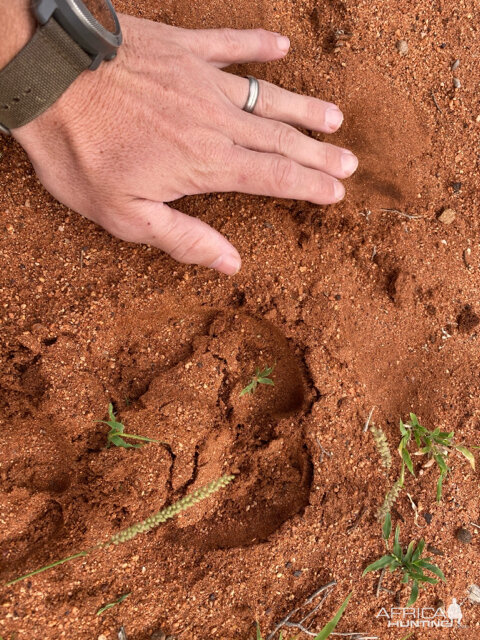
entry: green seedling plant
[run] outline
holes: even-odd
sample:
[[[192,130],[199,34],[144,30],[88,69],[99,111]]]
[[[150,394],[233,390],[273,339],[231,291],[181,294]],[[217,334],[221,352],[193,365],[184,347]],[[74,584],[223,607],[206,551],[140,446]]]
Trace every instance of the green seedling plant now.
[[[404,553],[399,539],[400,535],[400,528],[397,524],[394,539],[393,549],[387,554],[368,566],[364,571],[362,575],[363,576],[372,571],[377,571],[389,568],[391,573],[398,569],[403,572],[402,583],[406,584],[411,583],[411,593],[407,605],[408,607],[414,604],[418,597],[420,587],[425,583],[434,584],[438,583],[437,579],[425,574],[425,571],[429,571],[445,582],[445,576],[439,567],[431,562],[431,558],[423,558],[422,555],[425,546],[425,542],[422,538],[416,546],[414,541],[410,542],[405,553]],[[382,531],[382,535],[387,547],[387,551],[389,551],[389,540],[391,532],[391,517],[389,513],[385,519]]]
[[[270,377],[274,369],[274,366],[271,367],[267,366],[261,371],[257,366],[255,373],[250,382],[240,393],[240,397],[241,397],[247,394],[254,394],[259,384],[274,386],[274,381]]]
[[[131,593],[127,593],[122,595],[118,598],[118,599],[103,606],[96,612],[96,615],[99,616],[109,609],[116,606],[121,603],[128,597],[132,594]]]
[[[95,422],[103,423],[110,427],[110,431],[107,435],[107,449],[112,445],[125,448],[138,448],[142,447],[144,443],[156,443],[165,444],[163,442],[143,436],[125,433],[123,424],[117,421],[111,402],[108,406],[109,421],[99,420]],[[130,439],[140,441],[138,444],[132,444],[124,439]]]
[[[322,629],[312,640],[326,640],[332,634],[341,618],[342,617],[347,606],[353,593],[352,591],[344,601],[334,616]],[[263,640],[261,634],[259,626],[257,622],[257,640]],[[283,635],[281,631],[280,633],[279,640],[283,640]]]
[[[443,432],[438,428],[431,432],[420,424],[415,414],[410,413],[410,423],[404,423],[400,419],[400,431],[402,436],[399,447],[399,452],[405,465],[412,474],[415,475],[412,459],[409,452],[408,447],[413,437],[419,449],[414,455],[427,455],[428,459],[424,467],[428,467],[435,463],[437,464],[440,470],[440,475],[437,482],[437,487],[436,494],[437,502],[441,502],[443,483],[445,478],[450,470],[447,464],[448,454],[455,450],[465,457],[475,471],[475,458],[471,451],[463,445],[454,443],[454,431],[447,432]]]
[[[178,501],[154,514],[153,514],[146,519],[127,528],[113,535],[105,542],[99,542],[94,546],[88,550],[84,550],[40,568],[7,582],[4,586],[10,586],[31,577],[77,558],[85,557],[97,549],[109,549],[112,545],[116,546],[135,538],[138,534],[146,533],[201,501],[207,498],[221,489],[225,487],[234,480],[235,476],[231,475],[225,475],[217,479],[185,496]]]

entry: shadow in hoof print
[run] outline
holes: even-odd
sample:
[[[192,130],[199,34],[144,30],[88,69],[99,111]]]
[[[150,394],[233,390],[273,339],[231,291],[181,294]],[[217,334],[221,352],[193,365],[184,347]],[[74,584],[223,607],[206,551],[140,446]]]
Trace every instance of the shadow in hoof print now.
[[[252,545],[265,540],[288,520],[308,506],[313,467],[304,441],[303,418],[311,404],[300,357],[295,355],[283,334],[270,323],[240,312],[227,313],[205,308],[184,309],[171,304],[136,311],[134,324],[129,310],[104,314],[100,332],[87,346],[69,336],[59,336],[56,342],[42,347],[38,363],[48,392],[32,419],[36,425],[35,448],[30,437],[31,457],[16,443],[19,431],[15,422],[0,437],[4,447],[11,447],[10,465],[3,471],[4,486],[0,498],[0,513],[7,525],[0,539],[6,551],[0,556],[0,570],[9,571],[16,565],[28,570],[28,548],[47,560],[52,539],[59,545],[56,556],[68,555],[63,542],[74,536],[84,548],[91,545],[90,533],[104,529],[106,520],[112,523],[112,533],[139,521],[225,473],[235,473],[236,479],[226,490],[188,511],[158,531],[164,542],[207,550]],[[118,447],[105,448],[107,429],[96,421],[105,415],[109,400],[127,432],[162,441],[135,451]],[[274,385],[258,384],[255,393],[240,395],[257,371],[271,366]],[[71,374],[70,362],[82,363]],[[19,516],[19,509],[29,513],[29,520]],[[40,421],[47,412],[55,419]]]
[[[190,346],[177,363],[157,373],[146,391],[125,414],[133,428],[155,423],[157,436],[168,443],[172,454],[170,477],[172,499],[203,485],[226,471],[234,472],[238,477],[219,500],[206,501],[190,511],[168,529],[169,542],[199,546],[204,549],[226,548],[254,544],[267,539],[282,523],[304,509],[309,499],[312,470],[309,454],[304,444],[300,417],[310,404],[300,361],[292,352],[284,336],[271,324],[243,313],[233,314],[212,311],[202,312],[194,322],[201,331],[191,338]],[[239,395],[255,375],[256,368],[262,369],[273,366],[271,377],[275,385],[259,384],[254,393]]]

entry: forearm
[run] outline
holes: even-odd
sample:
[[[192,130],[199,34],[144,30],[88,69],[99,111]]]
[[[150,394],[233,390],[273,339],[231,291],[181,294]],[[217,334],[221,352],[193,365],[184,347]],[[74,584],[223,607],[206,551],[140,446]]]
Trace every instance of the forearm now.
[[[32,36],[35,30],[35,21],[29,8],[30,4],[30,0],[0,0],[0,69],[7,65],[10,60],[22,49]]]

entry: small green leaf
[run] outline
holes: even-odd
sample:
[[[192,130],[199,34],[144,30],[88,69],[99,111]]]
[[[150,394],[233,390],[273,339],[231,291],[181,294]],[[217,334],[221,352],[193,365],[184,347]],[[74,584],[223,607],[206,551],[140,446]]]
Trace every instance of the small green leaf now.
[[[134,445],[124,441],[121,437],[116,435],[113,435],[108,437],[109,442],[114,445],[119,447],[128,448],[133,448],[136,446]]]
[[[388,512],[385,518],[382,530],[383,539],[387,541],[389,539],[391,532],[392,523],[391,522],[391,516],[390,512]]]
[[[439,432],[438,434],[438,438],[441,440],[447,440],[445,441],[451,440],[454,434],[454,431],[450,431],[452,432]]]
[[[414,432],[414,438],[418,447],[421,447],[421,440],[422,432],[417,428],[415,428],[413,434]]]
[[[421,567],[430,571],[439,577],[442,581],[446,581],[444,574],[438,566],[431,563],[426,560],[419,560],[418,563]]]
[[[363,572],[362,577],[371,571],[375,571],[380,570],[394,563],[396,559],[390,555],[385,555],[373,563],[367,566]]]
[[[130,444],[123,439],[127,438],[143,442],[154,442],[162,444],[166,444],[166,443],[142,436],[124,433],[124,425],[116,420],[112,403],[109,403],[108,407],[109,421],[99,420],[96,421],[110,426],[110,430],[107,436],[107,449],[112,444],[118,447],[129,448],[141,448],[142,444]]]
[[[441,474],[438,479],[437,484],[436,498],[437,502],[441,502],[442,494],[442,488],[443,484],[444,474]]]
[[[259,624],[258,623],[257,621],[257,634],[256,636],[257,640],[262,640],[262,638]]]
[[[418,543],[417,547],[414,552],[412,558],[412,562],[414,563],[420,558],[425,546],[425,542],[422,538]]]
[[[414,413],[410,412],[410,417],[411,425],[414,427],[419,427],[420,425],[417,417]]]
[[[398,524],[395,531],[395,533],[393,551],[393,555],[398,558],[402,558],[402,551],[401,546],[399,540],[400,532],[400,528]]]
[[[239,396],[241,397],[247,394],[251,394],[255,391],[257,384],[256,380],[252,380],[240,393]]]
[[[128,593],[121,596],[116,600],[112,602],[105,605],[98,610],[96,614],[98,616],[105,612],[107,610],[123,602],[131,593]]]
[[[264,368],[264,370],[258,373],[259,377],[268,377],[273,371],[274,367],[268,367],[268,366]],[[259,371],[258,368],[257,371]]]
[[[446,432],[448,431],[440,431],[440,432],[437,439],[441,442],[443,442],[448,445],[449,444],[451,444],[451,441],[453,437],[454,432],[452,431]]]
[[[418,597],[419,587],[418,589],[418,584],[415,580],[412,585],[412,588],[410,597],[408,601],[407,606],[408,607],[414,604],[416,601]]]
[[[274,381],[269,378],[258,377],[258,382],[262,384],[274,386]]]
[[[465,446],[461,445],[455,445],[455,449],[461,453],[468,461],[474,470],[475,470],[475,460],[474,456],[471,451],[466,448]]]
[[[344,601],[335,615],[322,629],[315,637],[314,640],[325,640],[329,637],[336,627],[344,612],[347,606],[352,595],[352,591]]]
[[[239,396],[241,397],[247,394],[252,394],[256,391],[258,384],[262,384],[267,385],[274,386],[274,381],[269,378],[270,374],[273,372],[274,366],[270,367],[266,366],[262,371],[256,366],[255,374],[249,384],[240,392]]]
[[[431,584],[437,584],[438,582],[438,580],[426,575],[422,574],[421,577],[418,577],[414,574],[411,575],[420,582],[425,582]]]
[[[407,442],[404,437],[401,442],[400,444],[399,451],[402,458],[406,466],[412,475],[415,475],[412,461],[409,453],[406,447]]]
[[[403,559],[406,563],[407,563],[411,562],[413,554],[415,544],[414,541],[411,541],[408,546],[407,551]]]
[[[441,471],[444,476],[448,473],[448,468],[445,461],[444,457],[440,454],[434,454],[434,458]]]

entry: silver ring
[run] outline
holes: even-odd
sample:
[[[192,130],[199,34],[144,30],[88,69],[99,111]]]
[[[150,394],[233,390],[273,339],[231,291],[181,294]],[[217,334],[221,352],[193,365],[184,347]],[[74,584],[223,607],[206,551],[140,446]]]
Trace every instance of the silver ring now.
[[[247,99],[245,104],[243,110],[249,113],[253,112],[259,97],[259,82],[255,77],[251,76],[247,76],[249,83],[249,91]]]

